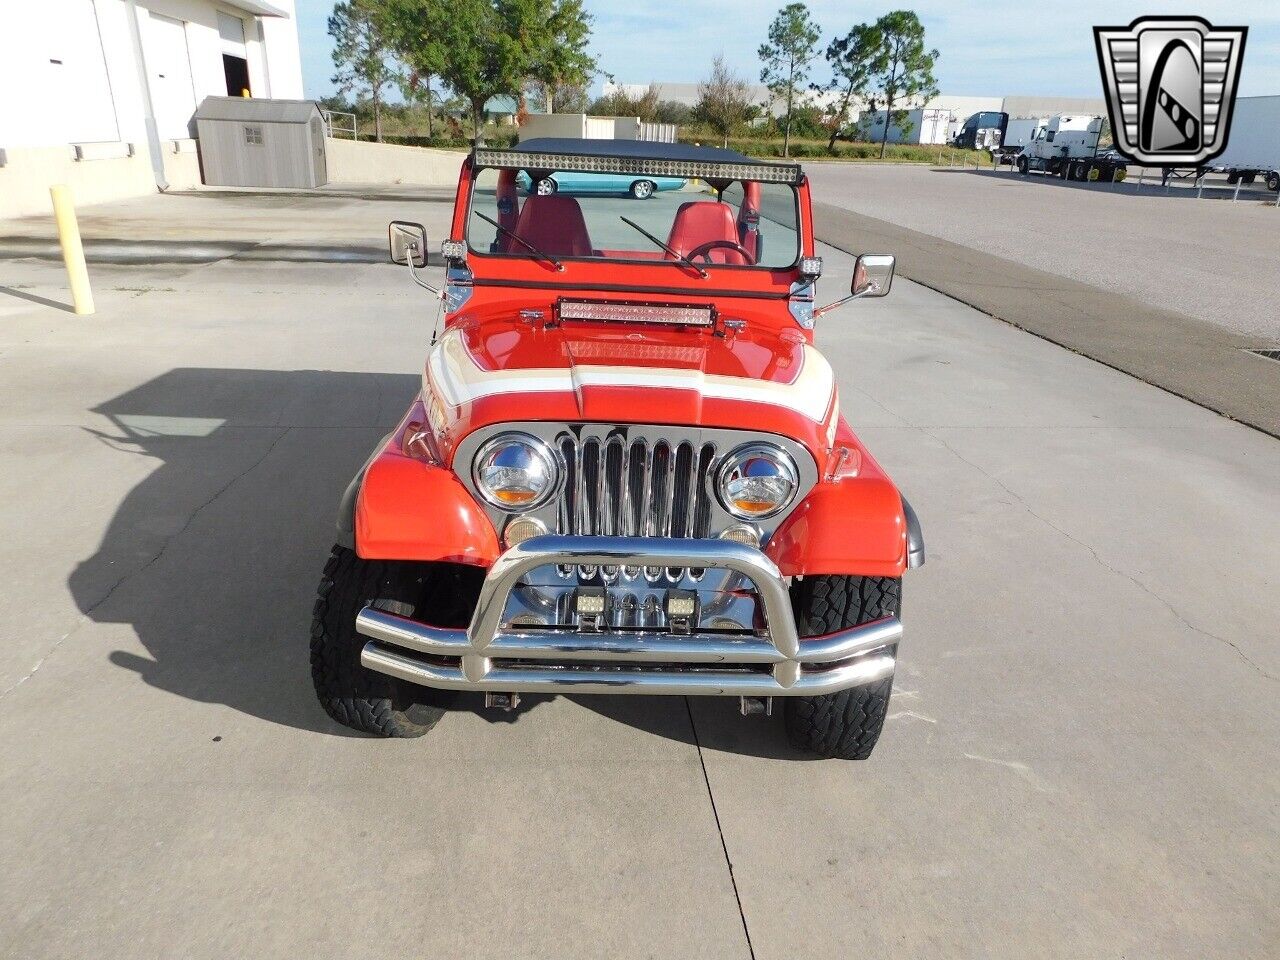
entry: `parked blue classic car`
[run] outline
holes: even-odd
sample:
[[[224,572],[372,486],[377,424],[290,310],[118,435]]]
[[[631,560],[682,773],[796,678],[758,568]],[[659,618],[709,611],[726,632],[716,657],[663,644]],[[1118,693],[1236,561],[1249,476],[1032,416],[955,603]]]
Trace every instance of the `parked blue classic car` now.
[[[629,175],[604,173],[555,172],[534,183],[526,171],[520,171],[517,176],[518,188],[528,194],[548,195],[558,192],[574,194],[628,194],[637,199],[646,199],[656,192],[681,189],[687,182],[683,178],[655,176],[639,179]]]

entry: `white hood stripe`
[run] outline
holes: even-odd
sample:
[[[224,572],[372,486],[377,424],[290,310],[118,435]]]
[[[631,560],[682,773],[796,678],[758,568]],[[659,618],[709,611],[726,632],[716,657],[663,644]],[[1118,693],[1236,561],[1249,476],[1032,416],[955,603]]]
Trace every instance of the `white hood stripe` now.
[[[832,368],[819,352],[807,344],[803,347],[800,369],[791,384],[746,378],[704,374],[700,371],[665,368],[577,364],[567,367],[485,371],[475,362],[457,331],[449,331],[441,338],[429,357],[428,368],[433,385],[443,401],[456,407],[488,396],[525,393],[573,392],[580,397],[583,387],[618,387],[690,390],[700,392],[705,398],[763,403],[796,411],[814,421],[823,422],[830,407],[834,383]]]

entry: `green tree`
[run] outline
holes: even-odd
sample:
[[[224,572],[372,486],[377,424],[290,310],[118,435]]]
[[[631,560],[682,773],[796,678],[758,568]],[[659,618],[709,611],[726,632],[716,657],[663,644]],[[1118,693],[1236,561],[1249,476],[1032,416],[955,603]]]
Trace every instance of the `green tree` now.
[[[386,32],[399,58],[417,73],[435,75],[470,106],[474,139],[481,140],[485,105],[492,97],[503,95],[518,97],[523,83],[544,43],[545,13],[543,0],[380,0]]]
[[[541,86],[545,108],[548,113],[553,113],[559,104],[561,90],[570,95],[590,82],[597,69],[596,60],[586,51],[591,35],[592,16],[583,10],[583,0],[546,0],[542,5],[545,18],[532,43],[529,76]]]
[[[924,28],[914,12],[899,10],[882,16],[873,26],[881,50],[874,63],[868,86],[873,91],[873,100],[885,111],[885,122],[881,139],[881,159],[885,156],[890,125],[905,126],[907,113],[905,105],[915,102],[926,102],[938,93],[933,69],[939,54],[936,49],[926,50],[924,43]]]
[[[587,111],[593,115],[626,117],[634,116],[646,122],[652,122],[656,117],[660,101],[660,88],[652,81],[641,95],[632,97],[623,86],[615,84],[610,92],[592,102]]]
[[[865,100],[872,76],[883,69],[884,48],[879,31],[873,25],[864,23],[853,27],[846,36],[832,40],[824,53],[832,72],[832,81],[828,89],[838,94],[839,98],[831,124],[828,151],[834,152],[835,141],[843,129],[853,102]],[[822,89],[814,84],[814,89]]]
[[[434,137],[433,118],[434,96],[432,85],[433,76],[429,73],[423,74],[410,70],[400,79],[399,86],[406,103],[425,105],[428,137]]]
[[[695,109],[696,115],[721,137],[723,144],[727,146],[728,137],[745,122],[748,109],[751,105],[748,84],[727,65],[722,54],[713,58],[710,76],[698,84],[699,99]]]
[[[769,27],[768,42],[759,47],[758,54],[764,65],[760,80],[767,85],[774,96],[785,102],[784,131],[784,157],[789,155],[789,144],[792,118],[797,98],[805,87],[810,63],[815,59],[820,33],[804,3],[794,2],[781,9]]]
[[[334,42],[332,57],[336,70],[332,81],[342,94],[353,92],[367,95],[372,103],[376,140],[382,142],[382,90],[398,80],[399,74],[392,61],[390,45],[383,28],[381,0],[344,0],[335,5],[333,13],[328,20],[328,31]]]

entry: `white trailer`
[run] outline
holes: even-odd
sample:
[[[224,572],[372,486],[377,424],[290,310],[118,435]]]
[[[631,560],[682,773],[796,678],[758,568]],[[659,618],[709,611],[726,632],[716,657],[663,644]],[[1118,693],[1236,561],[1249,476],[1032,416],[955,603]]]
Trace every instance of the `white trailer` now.
[[[1227,174],[1228,182],[1252,183],[1258,178],[1263,179],[1270,190],[1280,190],[1280,95],[1237,98],[1233,112],[1226,151],[1212,162],[1211,170]]]
[[[1018,154],[1033,140],[1038,130],[1048,125],[1049,117],[1018,117],[1009,119],[999,145],[993,151],[1000,163],[1014,163]]]
[[[1083,115],[1059,115],[1050,118],[1046,123],[1037,127],[1031,139],[1016,157],[1017,170],[1024,175],[1036,171],[1070,180],[1120,180],[1124,178],[1128,163],[1116,153],[1099,151],[1098,146],[1103,123],[1103,117]]]

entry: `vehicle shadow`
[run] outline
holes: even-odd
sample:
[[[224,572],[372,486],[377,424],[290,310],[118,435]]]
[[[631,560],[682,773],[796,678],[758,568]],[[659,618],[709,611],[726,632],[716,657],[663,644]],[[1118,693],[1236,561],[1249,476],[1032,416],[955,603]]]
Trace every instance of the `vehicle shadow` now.
[[[316,585],[335,536],[333,521],[341,494],[370,451],[402,414],[421,383],[415,374],[185,368],[172,370],[92,409],[112,425],[93,434],[123,457],[140,458],[145,476],[118,505],[95,553],[76,566],[67,583],[79,609],[96,623],[130,625],[146,653],[115,649],[107,657],[151,686],[198,702],[221,704],[273,723],[333,735],[357,735],[327,718],[314,697],[309,671],[308,638]],[[583,696],[571,700],[602,717],[672,740],[761,757],[802,758],[787,748],[779,716],[740,718],[736,698],[629,697]],[[515,710],[485,709],[480,695],[462,695],[452,709],[474,712],[490,723],[514,723],[551,698],[525,695]]]
[[[115,649],[108,659],[155,687],[200,702],[221,704],[282,725],[340,735],[347,732],[324,715],[311,689],[308,656],[310,613],[320,572],[334,540],[334,513],[343,490],[372,448],[402,414],[421,383],[417,375],[399,374],[190,368],[173,370],[94,408],[112,427],[95,435],[121,455],[155,463],[118,506],[95,553],[75,567],[67,584],[80,610],[97,623],[130,624],[147,655]]]

